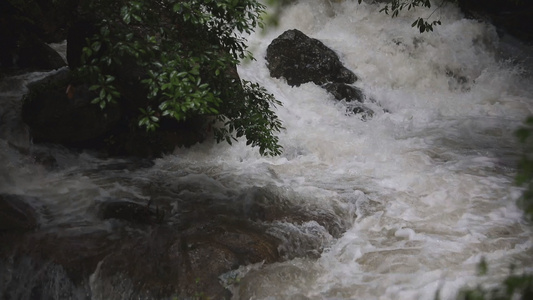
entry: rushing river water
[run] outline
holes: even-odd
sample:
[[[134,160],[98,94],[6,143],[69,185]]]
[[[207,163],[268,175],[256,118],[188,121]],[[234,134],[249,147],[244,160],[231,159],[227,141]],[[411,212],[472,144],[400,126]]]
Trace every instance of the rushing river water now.
[[[514,203],[521,191],[512,185],[520,148],[512,133],[533,110],[533,88],[528,61],[519,45],[500,38],[493,27],[481,22],[465,19],[456,7],[446,6],[433,15],[444,23],[432,32],[420,34],[409,25],[418,15],[425,16],[432,12],[421,10],[393,19],[379,12],[379,6],[351,1],[331,4],[327,1],[306,0],[284,9],[278,26],[248,39],[257,60],[243,65],[239,69],[241,77],[261,83],[284,104],[276,109],[286,128],[278,135],[285,152],[280,157],[270,158],[260,157],[257,150],[247,147],[244,141],[233,145],[207,143],[187,149],[179,149],[149,165],[127,168],[129,161],[101,159],[88,153],[79,154],[57,147],[40,147],[55,157],[58,166],[51,171],[29,160],[0,140],[2,168],[0,192],[43,197],[55,210],[53,219],[43,221],[44,225],[97,226],[89,213],[97,197],[151,198],[141,187],[151,184],[170,189],[188,184],[196,187],[190,193],[224,199],[221,195],[238,195],[251,189],[276,193],[299,205],[326,211],[342,208],[347,231],[336,239],[311,223],[307,234],[316,233],[326,247],[320,257],[298,258],[275,264],[244,266],[227,276],[239,276],[239,284],[233,286],[234,299],[433,299],[438,289],[442,299],[453,299],[461,287],[482,282],[492,284],[505,277],[511,264],[519,265],[518,271],[532,270],[532,230]],[[268,44],[285,30],[294,28],[322,41],[339,54],[343,63],[360,77],[356,85],[364,91],[376,115],[368,121],[346,113],[345,105],[336,101],[325,90],[312,84],[291,88],[284,80],[270,78],[264,57]],[[4,131],[1,136],[24,147],[24,133]],[[476,277],[476,265],[483,256],[489,264],[488,276]],[[24,88],[5,84],[2,96],[12,102],[18,97],[10,97],[10,88],[20,92]]]

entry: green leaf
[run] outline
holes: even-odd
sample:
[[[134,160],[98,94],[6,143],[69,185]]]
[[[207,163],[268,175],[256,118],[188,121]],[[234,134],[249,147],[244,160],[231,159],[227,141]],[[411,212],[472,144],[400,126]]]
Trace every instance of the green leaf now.
[[[85,56],[90,57],[92,55],[93,51],[92,52],[91,48],[87,47],[84,47],[82,51]]]
[[[93,51],[97,52],[99,51],[101,47],[101,43],[98,41],[96,41],[92,43],[91,47]]]
[[[159,105],[159,109],[163,111],[167,110],[168,106],[169,108],[169,103],[170,102],[166,101],[164,102]]]
[[[180,12],[182,9],[182,7],[180,3],[175,3],[173,6],[173,11],[176,12]]]
[[[130,24],[131,20],[131,15],[128,11],[123,17],[123,21],[127,24]]]
[[[251,33],[255,26],[261,26],[260,16],[266,7],[254,0],[206,0],[196,1],[188,0],[154,1],[129,0],[120,2],[88,1],[87,5],[95,9],[106,9],[95,11],[99,17],[99,32],[87,41],[88,48],[83,51],[83,63],[88,75],[85,79],[93,93],[100,95],[92,101],[103,108],[121,98],[116,86],[117,72],[125,62],[133,65],[127,69],[146,71],[131,77],[131,84],[143,84],[145,95],[140,95],[161,114],[180,120],[195,114],[213,114],[220,123],[231,127],[253,147],[257,146],[262,154],[279,153],[280,148],[275,133],[281,129],[281,124],[272,110],[277,101],[257,84],[245,84],[222,76],[229,66],[240,64],[239,58],[252,58],[244,39],[235,35],[238,31]],[[139,114],[139,119],[134,121],[149,131],[156,130],[160,117],[155,111],[145,107]],[[213,130],[218,141],[228,137],[230,142],[236,139],[226,130]],[[124,25],[142,21],[142,28]],[[213,31],[204,37],[207,28]],[[187,39],[186,47],[181,43]]]
[[[479,276],[483,276],[487,274],[488,270],[488,266],[486,261],[484,257],[482,257],[481,261],[478,263],[477,268],[477,272]]]
[[[140,22],[142,22],[142,19],[139,15],[135,14],[130,15],[137,21]]]

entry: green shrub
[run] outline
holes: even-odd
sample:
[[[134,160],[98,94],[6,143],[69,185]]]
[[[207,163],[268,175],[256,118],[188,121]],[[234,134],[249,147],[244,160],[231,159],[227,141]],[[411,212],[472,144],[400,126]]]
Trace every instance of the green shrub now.
[[[118,101],[122,94],[116,84],[123,66],[143,72],[136,83],[144,88],[143,94],[145,101],[139,105],[138,125],[149,131],[157,130],[161,119],[166,117],[181,121],[198,115],[211,116],[221,124],[226,124],[222,128],[214,127],[217,141],[225,140],[229,142],[244,135],[249,145],[258,147],[262,155],[279,155],[282,149],[275,134],[282,129],[281,123],[273,111],[274,107],[281,104],[260,85],[240,80],[235,68],[242,59],[254,59],[247,48],[243,33],[249,34],[258,26],[262,26],[260,16],[266,8],[256,0],[170,0],[150,1],[146,0],[124,1],[91,0],[86,2],[82,10],[93,12],[93,19],[97,20],[98,33],[88,40],[82,55],[82,65],[77,71],[79,77],[91,83],[91,89],[99,94],[92,102],[103,108]]]

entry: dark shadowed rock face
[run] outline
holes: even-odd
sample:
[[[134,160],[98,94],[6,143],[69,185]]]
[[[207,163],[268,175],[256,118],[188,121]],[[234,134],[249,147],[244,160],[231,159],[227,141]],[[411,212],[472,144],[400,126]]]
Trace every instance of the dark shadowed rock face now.
[[[335,52],[324,45],[321,41],[310,38],[297,29],[287,31],[272,41],[268,48],[266,57],[271,76],[275,78],[284,77],[289,85],[294,86],[298,86],[304,83],[313,82],[318,85],[330,82],[346,83],[350,84],[355,82],[357,78],[355,74],[343,66]]]
[[[329,92],[338,100],[345,100],[346,102],[350,102],[354,101],[363,102],[364,98],[364,95],[361,89],[344,83],[326,83],[323,87]]]
[[[30,126],[32,136],[35,142],[44,142],[74,144],[92,140],[105,134],[118,122],[121,113],[117,106],[108,106],[103,112],[99,106],[90,103],[97,95],[89,91],[87,85],[69,86],[70,78],[68,70],[63,70],[58,73],[34,83],[29,86],[30,93],[26,96],[22,110],[23,121]],[[76,91],[70,94],[66,92],[69,88]]]
[[[512,1],[490,0],[459,0],[458,4],[466,16],[489,21],[497,27],[501,34],[510,34],[530,44],[533,43],[533,1]]]
[[[138,106],[132,105],[137,99],[127,98],[127,95],[122,95],[117,104],[109,104],[103,110],[97,105],[90,102],[98,95],[94,92],[89,90],[89,84],[76,84],[71,73],[68,69],[63,69],[39,81],[32,83],[28,86],[29,92],[25,96],[21,112],[23,122],[29,126],[32,139],[36,143],[56,143],[71,147],[96,149],[111,155],[128,155],[148,157],[152,157],[173,151],[175,147],[184,146],[189,146],[202,141],[207,133],[205,129],[206,123],[203,117],[190,118],[181,122],[162,117],[159,130],[154,133],[150,133],[138,126]],[[137,91],[137,98],[144,93]],[[127,90],[128,86],[119,86]]]
[[[249,224],[228,221],[214,220],[210,222],[200,222],[180,232],[168,226],[160,226],[149,229],[144,236],[131,240],[125,241],[103,260],[94,276],[98,281],[98,285],[92,292],[103,299],[113,296],[108,292],[120,286],[133,296],[149,299],[160,299],[175,295],[180,299],[185,299],[196,294],[201,294],[212,299],[229,299],[231,295],[219,282],[218,277],[222,274],[243,265],[260,262],[271,263],[280,260],[277,251],[278,240],[268,235],[261,228],[255,228]]]
[[[62,67],[66,66],[66,63],[60,55],[60,54],[46,44],[37,40],[33,40],[31,41],[27,41],[20,46],[18,50],[18,57],[16,61],[19,68],[30,69],[47,70],[51,70],[58,69]]]
[[[99,204],[99,214],[102,219],[117,219],[139,224],[156,224],[161,220],[159,211],[151,208],[149,204],[143,205],[126,199],[122,200],[116,199],[109,199]]]
[[[58,42],[64,39],[64,33],[62,28],[66,23],[66,19],[72,15],[71,10],[73,4],[77,1],[61,0],[57,1],[53,0],[30,0],[20,1],[4,0],[0,2],[0,73],[4,72],[8,72],[19,69],[30,70],[48,70],[60,68],[66,64],[59,54],[49,47],[46,43],[54,42]],[[64,5],[58,5],[61,1]]]
[[[49,207],[47,211],[31,209],[25,200],[40,201],[33,198],[4,195],[0,196],[0,225],[6,230],[0,230],[0,299],[57,299],[77,299],[74,295],[89,295],[93,299],[191,299],[230,299],[232,295],[222,284],[219,276],[244,265],[260,263],[269,264],[296,257],[318,257],[332,236],[340,236],[348,225],[341,221],[347,219],[342,210],[325,211],[313,206],[299,207],[280,195],[262,188],[255,188],[221,201],[207,197],[169,199],[163,190],[149,202],[143,199],[95,199],[95,205],[86,212],[95,218],[95,224],[65,224],[51,225],[54,209]],[[314,226],[326,235],[312,238],[306,230],[298,231],[299,226]],[[4,216],[13,216],[15,226],[2,223]],[[170,203],[177,204],[177,211],[172,211]],[[43,225],[36,229],[37,220],[43,220]],[[150,189],[160,190],[158,186],[150,185]],[[45,218],[39,218],[39,213],[46,214]],[[30,232],[26,228],[36,228]],[[167,195],[174,195],[174,190]]]
[[[30,203],[34,198],[15,195],[0,194],[0,232],[7,231],[28,231],[36,228],[38,225],[37,215]]]

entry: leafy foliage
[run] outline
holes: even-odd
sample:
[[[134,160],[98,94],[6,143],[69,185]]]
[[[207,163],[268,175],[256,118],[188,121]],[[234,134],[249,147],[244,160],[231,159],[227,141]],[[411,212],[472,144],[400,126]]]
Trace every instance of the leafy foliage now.
[[[511,273],[502,283],[492,288],[485,288],[481,286],[471,289],[464,289],[460,291],[457,299],[464,300],[505,300],[520,299],[522,300],[533,299],[533,275],[529,274],[518,275]]]
[[[431,4],[430,0],[393,0],[384,6],[380,11],[388,15],[390,14],[393,18],[398,16],[400,12],[405,9],[409,10],[414,9],[417,7],[424,7],[431,8],[432,4]],[[434,12],[444,5],[445,3],[450,1],[457,2],[453,0],[442,0],[438,7],[427,18],[419,17],[412,23],[411,27],[417,27],[421,33],[429,31],[433,31],[433,26],[441,25],[441,20],[430,20],[430,19]],[[359,4],[363,0],[358,0]]]
[[[230,141],[244,135],[250,145],[259,147],[260,154],[275,155],[282,153],[275,134],[282,129],[281,123],[273,111],[278,102],[259,85],[241,81],[236,71],[236,67],[242,59],[254,59],[247,48],[243,33],[250,33],[258,26],[262,26],[260,17],[265,7],[256,0],[168,0],[150,1],[146,0],[122,1],[91,0],[85,2],[85,11],[95,12],[94,20],[98,20],[98,32],[87,41],[87,46],[83,49],[82,66],[78,70],[79,77],[90,80],[92,89],[99,94],[92,102],[103,108],[118,101],[123,94],[116,81],[132,80],[122,73],[125,67],[133,74],[139,73],[135,78],[135,83],[145,88],[145,100],[139,109],[139,125],[149,131],[157,130],[161,118],[170,118],[180,121],[199,115],[213,116],[227,127],[214,129],[218,141],[225,140]]]
[[[418,7],[424,7],[431,8],[432,4],[430,0],[389,0],[379,11],[393,17],[398,17],[401,11],[415,9]],[[434,26],[441,25],[441,20],[432,20],[431,18],[436,11],[447,3],[452,2],[456,3],[460,0],[441,0],[437,8],[427,17],[419,17],[412,23],[412,27],[418,28],[421,33],[431,31],[433,31]],[[277,16],[280,12],[282,7],[295,1],[287,0],[265,0],[267,4],[274,6],[276,11],[274,17],[270,19],[270,23],[277,24]],[[357,0],[360,5],[364,0]]]
[[[519,139],[523,147],[522,157],[519,163],[519,171],[516,178],[516,183],[520,186],[526,187],[519,201],[519,204],[524,210],[527,217],[531,220],[533,219],[533,117],[529,116],[522,127],[516,131],[516,135]]]
[[[270,109],[271,104],[280,105],[280,103],[262,87],[255,83],[244,81],[244,95],[245,101],[231,107],[224,116],[220,116],[219,120],[225,122],[225,127],[215,129],[215,134],[218,142],[225,139],[229,144],[238,137],[245,136],[247,140],[247,144],[253,147],[259,146],[260,155],[281,155],[282,149],[278,142],[278,138],[271,133],[281,131],[282,125],[278,118]],[[236,132],[236,137],[231,136],[231,132]]]

